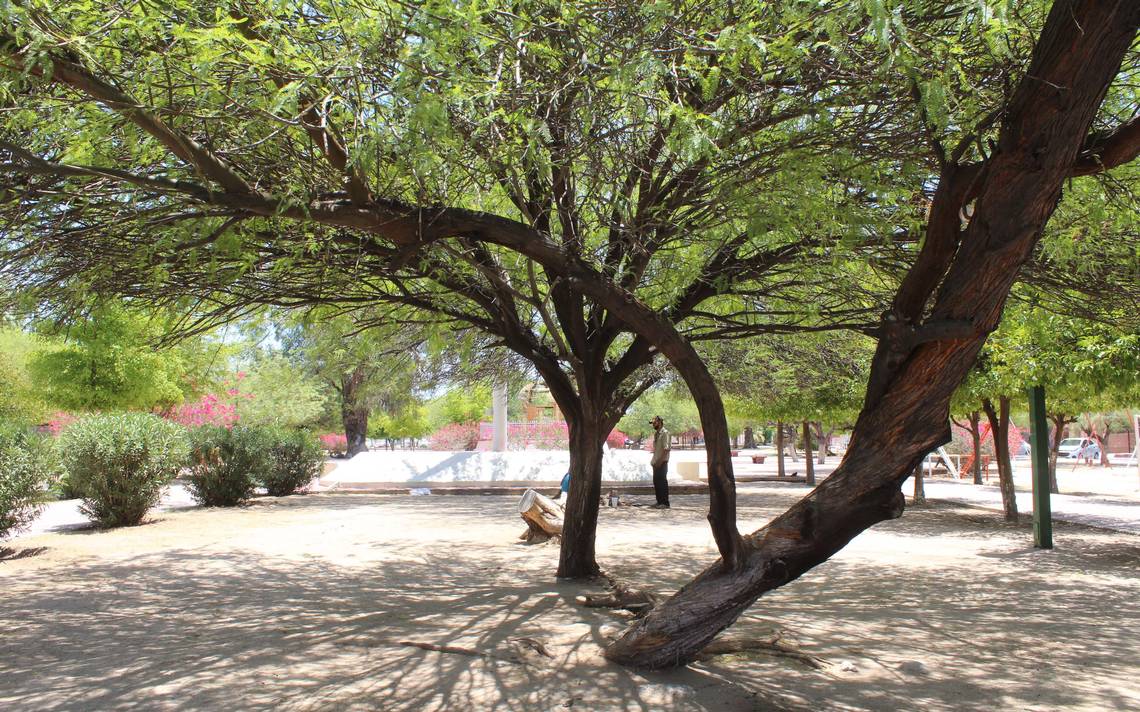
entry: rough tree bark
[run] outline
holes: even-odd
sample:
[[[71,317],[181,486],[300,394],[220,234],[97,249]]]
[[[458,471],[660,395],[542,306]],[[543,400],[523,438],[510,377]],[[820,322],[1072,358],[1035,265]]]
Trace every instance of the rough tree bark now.
[[[595,551],[597,523],[600,505],[603,447],[606,433],[599,433],[605,425],[584,416],[576,416],[568,419],[571,482],[567,498],[561,549],[557,577],[579,579],[596,576],[599,572]]]
[[[368,406],[362,402],[362,388],[367,376],[361,367],[357,367],[352,371],[343,375],[338,388],[341,398],[341,415],[347,441],[346,457],[351,457],[367,449],[366,441],[369,412]]]
[[[983,398],[983,408],[990,423],[992,440],[999,474],[999,485],[1002,496],[1004,516],[1006,520],[1016,522],[1018,516],[1008,438],[1010,410],[1010,397],[999,395],[999,405],[996,411],[990,398]]]
[[[841,466],[797,504],[743,541],[735,559],[720,559],[625,632],[605,651],[609,660],[644,668],[664,668],[686,663],[765,592],[794,580],[835,553],[866,528],[903,512],[901,484],[926,453],[949,440],[949,400],[974,363],[988,333],[997,326],[1008,292],[1021,266],[1028,259],[1058,201],[1064,179],[1071,174],[1095,114],[1140,25],[1140,3],[1059,0],[1052,6],[1026,75],[1006,108],[996,148],[983,167],[963,171],[948,163],[931,209],[927,237],[919,257],[900,287],[893,309],[884,317],[865,403]],[[973,217],[963,234],[958,215],[968,197],[976,200]],[[727,446],[727,439],[709,437],[708,447]]]

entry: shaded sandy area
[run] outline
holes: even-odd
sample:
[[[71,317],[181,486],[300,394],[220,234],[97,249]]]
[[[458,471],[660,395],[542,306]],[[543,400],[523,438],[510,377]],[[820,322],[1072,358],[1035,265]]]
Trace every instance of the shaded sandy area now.
[[[785,641],[825,661],[821,669],[762,651],[723,656],[671,673],[641,674],[608,664],[599,655],[606,638],[625,619],[614,612],[579,608],[573,597],[598,588],[554,581],[557,547],[516,544],[521,529],[513,497],[391,497],[329,494],[258,501],[247,509],[166,511],[146,526],[108,532],[79,531],[18,538],[0,567],[0,710],[120,709],[457,710],[1043,709],[1126,710],[1140,707],[1140,537],[1058,524],[1055,552],[1032,550],[1029,527],[1003,525],[993,513],[945,506],[910,510],[902,519],[876,527],[807,577],[761,599],[732,631],[761,639],[780,631]],[[635,585],[670,591],[715,557],[700,497],[684,497],[667,513],[637,507],[602,510],[599,557],[611,573]],[[803,487],[773,484],[742,487],[742,529],[757,526],[803,493]],[[449,647],[440,653],[404,643]]]

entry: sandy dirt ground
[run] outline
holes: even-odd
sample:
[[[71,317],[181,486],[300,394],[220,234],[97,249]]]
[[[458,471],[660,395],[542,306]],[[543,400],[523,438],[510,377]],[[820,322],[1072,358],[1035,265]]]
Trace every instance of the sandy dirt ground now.
[[[1004,525],[994,513],[948,505],[910,509],[902,519],[877,526],[804,578],[762,598],[730,632],[759,640],[779,634],[783,642],[823,661],[819,668],[765,650],[721,656],[669,673],[642,674],[609,664],[601,656],[602,645],[627,622],[623,614],[578,606],[574,597],[601,587],[554,581],[557,546],[518,544],[521,529],[514,497],[425,497],[323,494],[263,500],[241,509],[164,511],[144,526],[105,532],[85,530],[22,537],[11,543],[0,564],[0,710],[229,709],[334,710],[1140,710],[1140,537],[1058,523],[1055,551],[1033,550],[1028,524]],[[610,573],[634,585],[668,593],[716,557],[702,497],[676,497],[672,512],[633,507],[602,510],[598,541],[599,559]],[[741,487],[741,529],[754,529],[803,494],[804,487],[775,484]]]

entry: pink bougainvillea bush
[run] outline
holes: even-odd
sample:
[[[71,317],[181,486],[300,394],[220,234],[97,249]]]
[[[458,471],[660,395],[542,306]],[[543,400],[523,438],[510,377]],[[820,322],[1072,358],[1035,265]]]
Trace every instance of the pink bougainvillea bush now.
[[[568,424],[563,421],[544,421],[542,422],[509,423],[507,431],[507,446],[509,450],[566,450],[569,445]],[[493,425],[489,423],[468,423],[443,426],[429,437],[429,447],[434,450],[443,451],[460,451],[477,449],[481,441],[490,441],[493,437]],[[618,449],[624,448],[626,435],[616,428],[607,438],[609,448]]]
[[[228,399],[219,396],[213,393],[207,393],[195,401],[177,406],[170,410],[165,417],[170,420],[188,427],[196,427],[209,425],[231,428],[238,422],[238,416],[235,404]]]
[[[540,450],[566,449],[569,443],[568,426],[565,422],[557,421],[549,422],[513,423],[508,426],[508,448],[514,450],[542,449]]]
[[[429,449],[440,451],[462,451],[475,450],[478,444],[480,436],[479,423],[468,423],[462,424],[454,423],[442,427],[429,437]]]
[[[41,431],[54,436],[59,434],[69,425],[75,422],[79,418],[71,413],[61,411],[54,413],[44,426],[41,427]]]
[[[187,427],[216,426],[231,428],[238,422],[237,401],[241,399],[253,399],[253,394],[241,391],[241,383],[247,373],[238,371],[232,379],[226,382],[222,393],[206,393],[195,401],[182,404],[171,409],[162,416]]]
[[[348,448],[347,435],[339,433],[327,433],[319,436],[318,438],[323,448],[333,455],[340,455],[346,453]]]

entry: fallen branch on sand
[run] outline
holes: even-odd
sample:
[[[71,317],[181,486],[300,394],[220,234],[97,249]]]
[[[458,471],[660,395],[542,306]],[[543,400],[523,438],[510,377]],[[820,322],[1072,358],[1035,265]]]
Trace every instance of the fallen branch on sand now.
[[[426,651],[462,655],[470,657],[487,658],[515,664],[525,665],[529,662],[517,654],[507,654],[461,646],[405,640],[395,641],[394,645],[413,647]],[[542,642],[530,637],[510,638],[511,643],[517,648],[535,653],[549,659],[555,658]]]
[[[402,640],[395,643],[397,645],[413,647],[428,651],[443,653],[464,655],[471,657],[489,658],[515,664],[525,664],[524,660],[514,655],[504,655],[491,651],[479,650],[462,646],[446,645],[414,641]]]
[[[603,594],[591,594],[578,597],[577,602],[585,607],[598,608],[623,609],[631,612],[639,617],[646,614],[663,600],[660,596],[651,592],[630,588],[605,573],[600,576],[606,580],[609,591]]]

